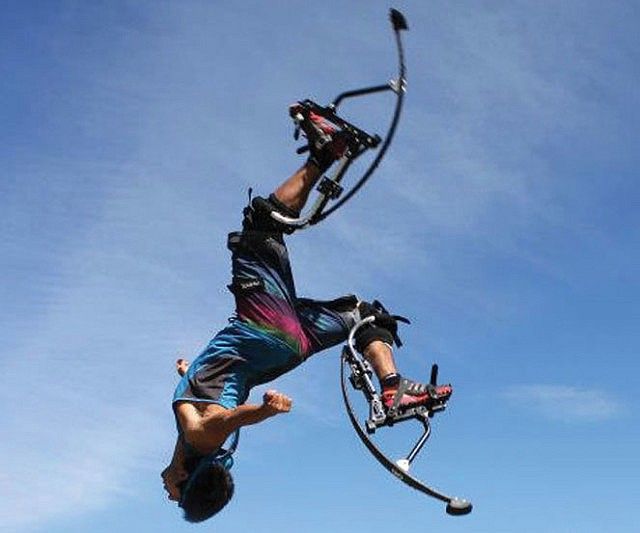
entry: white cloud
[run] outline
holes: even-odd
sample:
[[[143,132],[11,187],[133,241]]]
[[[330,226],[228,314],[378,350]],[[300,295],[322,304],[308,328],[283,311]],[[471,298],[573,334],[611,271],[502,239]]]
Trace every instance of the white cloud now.
[[[503,392],[502,396],[515,406],[533,410],[555,420],[592,422],[608,420],[624,414],[624,406],[617,400],[604,391],[598,389],[582,388],[572,386],[537,384],[528,385],[515,385],[508,388]]]

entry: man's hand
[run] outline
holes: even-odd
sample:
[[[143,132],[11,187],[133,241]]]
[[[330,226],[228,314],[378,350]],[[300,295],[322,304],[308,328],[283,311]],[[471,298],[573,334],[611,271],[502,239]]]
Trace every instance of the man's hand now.
[[[291,398],[287,397],[287,396],[274,390],[268,390],[263,396],[263,403],[261,407],[268,416],[274,416],[280,413],[285,413],[291,411],[292,402]]]

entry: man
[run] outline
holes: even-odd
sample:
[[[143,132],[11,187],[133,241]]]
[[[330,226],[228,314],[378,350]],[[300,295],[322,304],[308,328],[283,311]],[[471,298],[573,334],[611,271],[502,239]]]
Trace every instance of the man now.
[[[395,403],[405,407],[427,403],[435,393],[425,385],[401,378],[395,366],[392,350],[397,328],[396,320],[380,306],[361,301],[354,296],[345,296],[328,302],[297,298],[283,235],[292,229],[271,217],[273,211],[291,217],[297,217],[307,201],[310,192],[320,177],[348,149],[346,135],[321,118],[310,112],[300,124],[309,142],[310,156],[307,162],[267,198],[254,198],[244,210],[243,230],[229,235],[228,246],[232,253],[232,283],[228,286],[235,298],[236,313],[229,325],[219,332],[191,365],[178,359],[177,369],[182,378],[174,394],[173,405],[179,433],[171,463],[161,474],[170,500],[178,502],[187,520],[193,522],[205,520],[223,508],[233,495],[233,481],[229,472],[233,458],[221,448],[226,439],[240,427],[255,424],[291,409],[291,398],[274,390],[267,390],[260,405],[245,404],[252,386],[269,382],[297,366],[314,354],[345,341],[351,328],[364,317],[375,315],[376,321],[359,329],[355,340],[357,348],[371,364],[380,382],[383,400],[387,408]],[[443,386],[434,391],[441,397],[451,395],[451,387]],[[292,115],[299,113],[299,107],[291,106]]]

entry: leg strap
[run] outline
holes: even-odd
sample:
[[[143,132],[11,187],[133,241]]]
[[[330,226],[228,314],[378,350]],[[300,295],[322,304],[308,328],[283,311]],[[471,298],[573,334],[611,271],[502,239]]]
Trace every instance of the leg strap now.
[[[373,303],[364,302],[360,302],[358,309],[362,319],[372,316],[376,318],[372,324],[362,327],[356,334],[355,341],[357,350],[362,352],[368,344],[375,340],[379,340],[393,346],[394,342],[399,348],[403,344],[397,334],[398,322],[410,323],[407,318],[397,315],[391,315],[386,309],[381,302],[375,299]]]
[[[243,229],[269,232],[290,234],[294,232],[295,228],[277,221],[270,214],[275,211],[289,218],[295,218],[299,217],[299,213],[280,202],[274,194],[271,194],[268,199],[257,197],[253,198],[243,212],[244,217],[243,224]]]

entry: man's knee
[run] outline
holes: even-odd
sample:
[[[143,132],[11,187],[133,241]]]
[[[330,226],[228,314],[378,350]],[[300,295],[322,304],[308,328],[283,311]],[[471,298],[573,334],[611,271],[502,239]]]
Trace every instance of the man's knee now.
[[[361,320],[373,316],[376,320],[358,329],[355,336],[355,341],[356,349],[361,352],[373,341],[381,341],[393,347],[394,341],[397,337],[397,320],[391,315],[386,310],[379,302],[375,301],[371,303],[362,300],[358,304],[358,310]]]

